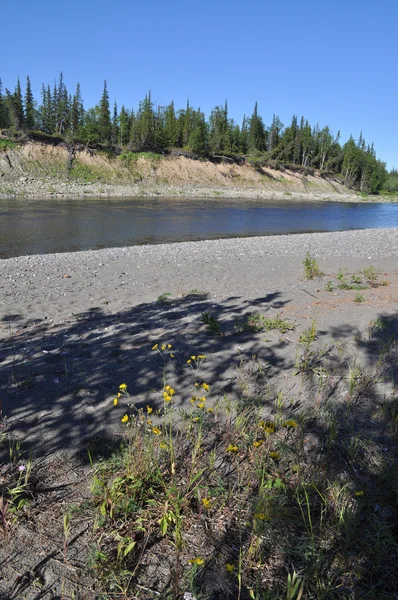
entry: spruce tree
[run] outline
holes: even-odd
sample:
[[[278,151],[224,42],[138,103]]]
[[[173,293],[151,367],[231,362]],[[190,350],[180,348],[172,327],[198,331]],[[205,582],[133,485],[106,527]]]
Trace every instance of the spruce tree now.
[[[123,104],[119,115],[119,134],[118,143],[122,146],[127,143],[129,137],[130,123],[130,117]]]
[[[164,116],[164,140],[165,146],[170,147],[176,147],[178,143],[178,125],[173,100],[166,108]]]
[[[114,147],[117,143],[118,138],[119,122],[118,112],[116,100],[114,103],[112,120],[111,133],[111,142]]]
[[[100,106],[99,130],[101,141],[105,144],[109,144],[111,140],[112,126],[111,121],[109,101],[109,97],[107,89],[107,84],[105,79],[104,84],[103,93],[100,102]]]
[[[265,128],[262,119],[258,113],[258,106],[256,101],[254,108],[252,116],[250,120],[249,141],[249,151],[263,151],[266,145]]]
[[[34,100],[31,88],[30,78],[27,76],[26,88],[25,97],[25,118],[26,126],[28,130],[34,130],[36,123],[36,113],[34,105]]]
[[[18,76],[17,85],[15,89],[13,101],[14,105],[15,123],[16,129],[20,129],[24,128],[25,124],[24,108],[23,104],[23,100],[20,82],[20,80]]]
[[[192,151],[202,155],[205,155],[207,152],[207,128],[204,115],[198,108],[198,111],[193,111],[192,116],[193,123],[188,142],[188,148]]]
[[[82,127],[84,118],[84,111],[83,102],[81,94],[80,84],[77,82],[76,91],[72,99],[71,105],[70,120],[70,125],[72,132],[74,138],[78,137],[80,128]]]
[[[64,133],[69,127],[70,115],[70,106],[68,94],[66,87],[63,80],[63,73],[61,72],[60,74],[58,87],[55,96],[55,105],[56,127],[57,133],[60,134]]]

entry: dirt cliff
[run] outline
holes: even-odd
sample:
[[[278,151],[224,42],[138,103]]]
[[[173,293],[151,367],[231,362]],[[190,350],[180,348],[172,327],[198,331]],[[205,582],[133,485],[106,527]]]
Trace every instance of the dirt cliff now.
[[[71,154],[66,143],[51,144],[32,141],[19,144],[13,144],[0,150],[0,197],[24,196],[28,197],[47,196],[132,196],[148,195],[207,197],[211,196],[265,198],[307,197],[340,200],[355,200],[359,197],[336,179],[327,179],[320,176],[287,169],[279,170],[268,167],[254,168],[249,163],[237,164],[226,159],[217,163],[206,160],[196,160],[183,156],[163,156],[148,154],[134,155],[130,153],[115,158],[102,151],[92,151],[82,146]]]

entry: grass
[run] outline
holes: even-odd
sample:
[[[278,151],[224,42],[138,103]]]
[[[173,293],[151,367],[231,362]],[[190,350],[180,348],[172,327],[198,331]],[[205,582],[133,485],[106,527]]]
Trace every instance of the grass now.
[[[321,277],[323,274],[318,265],[316,259],[307,253],[305,258],[303,262],[304,270],[304,276],[306,280],[311,280],[317,277]]]
[[[172,296],[172,293],[170,292],[166,292],[158,296],[157,301],[158,303],[163,304],[168,303],[170,300]]]
[[[119,159],[127,163],[127,164],[136,162],[140,159],[144,159],[149,160],[153,162],[158,162],[162,159],[162,155],[160,154],[149,152],[134,152],[128,151],[130,152],[125,152],[120,155]]]
[[[61,558],[67,566],[75,519],[80,524],[83,517],[92,525],[91,548],[86,564],[79,562],[79,570],[92,572],[98,598],[182,599],[279,600],[380,598],[395,599],[398,581],[395,565],[398,552],[398,533],[396,515],[398,507],[398,397],[395,391],[381,399],[372,392],[387,371],[397,340],[388,338],[384,321],[378,317],[369,323],[367,331],[373,345],[382,333],[389,342],[381,346],[372,368],[362,366],[353,356],[344,356],[335,342],[320,348],[323,331],[317,332],[316,322],[296,336],[296,367],[284,372],[285,390],[277,389],[273,381],[260,386],[256,398],[246,393],[253,381],[263,381],[268,376],[255,354],[248,368],[239,370],[239,392],[219,394],[217,380],[210,385],[203,374],[212,357],[174,348],[170,342],[157,342],[141,352],[160,358],[159,379],[151,380],[152,400],[138,401],[132,384],[115,382],[113,408],[124,427],[121,443],[101,458],[92,446],[89,454],[92,467],[90,497],[64,510]],[[19,444],[9,445],[10,466],[1,472],[0,529],[8,539],[17,518],[25,513],[32,494],[31,463],[23,457]],[[254,312],[235,328],[239,331],[293,331],[296,327],[280,314],[270,318]],[[201,321],[217,339],[209,342],[218,354],[225,339],[219,319],[208,313],[202,313]],[[374,270],[352,275],[350,285],[378,285]],[[337,288],[347,278],[342,271],[336,277]],[[157,298],[159,302],[169,299],[168,291]],[[173,381],[178,372],[180,388]],[[175,367],[175,355],[181,359]],[[299,396],[307,400],[301,406]]]
[[[329,280],[325,286],[325,291],[332,292],[336,287],[341,290],[352,290],[359,291],[388,285],[388,281],[383,281],[379,282],[379,275],[375,267],[369,266],[361,271],[360,273],[352,273],[349,282],[346,275],[342,269],[339,270],[336,276],[336,282]],[[357,294],[358,299],[361,295]]]
[[[72,167],[69,173],[69,178],[73,180],[82,182],[86,183],[99,182],[105,182],[110,179],[109,175],[102,169],[84,164],[75,159],[73,163]]]
[[[126,428],[124,444],[113,457],[96,465],[92,483],[92,494],[96,508],[95,535],[97,546],[92,558],[92,567],[109,598],[128,597],[140,590],[153,590],[153,595],[142,593],[142,598],[220,597],[234,599],[245,598],[279,600],[283,598],[394,598],[398,582],[394,567],[398,544],[394,514],[397,480],[396,452],[391,445],[388,455],[363,421],[358,402],[366,393],[373,378],[353,363],[342,383],[348,398],[346,409],[330,402],[325,388],[323,401],[316,410],[293,414],[282,394],[276,394],[274,415],[257,406],[242,406],[238,398],[212,398],[211,388],[200,376],[206,356],[193,354],[186,361],[192,380],[190,409],[177,409],[179,393],[168,384],[168,366],[173,350],[170,344],[155,344],[151,350],[161,355],[164,367],[160,377],[159,395],[162,399],[162,408],[136,405],[125,384],[120,385],[114,403]],[[382,407],[386,426],[394,436],[398,428],[398,401],[394,396]],[[314,324],[300,336],[300,344],[309,349],[317,337]],[[150,556],[156,556],[157,571],[162,570],[162,584],[153,569]]]
[[[286,319],[283,319],[279,314],[275,317],[267,318],[259,313],[255,313],[246,317],[245,321],[238,323],[235,327],[236,332],[251,331],[258,332],[276,330],[283,334],[295,329],[295,326]]]
[[[9,149],[13,149],[13,148],[17,147],[17,144],[14,142],[8,139],[0,138],[0,152],[1,150],[5,151]]]

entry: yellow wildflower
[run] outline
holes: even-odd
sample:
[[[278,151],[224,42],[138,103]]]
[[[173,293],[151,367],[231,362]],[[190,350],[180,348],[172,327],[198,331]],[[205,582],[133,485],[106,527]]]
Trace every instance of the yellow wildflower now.
[[[362,491],[356,491],[355,494],[356,497],[360,497],[364,495],[364,491],[360,490]]]
[[[127,414],[123,416],[121,420],[122,423],[127,423],[129,421],[129,417]]]
[[[192,355],[191,358],[191,360],[196,360],[197,356],[196,358],[196,355]]]
[[[154,351],[158,349],[158,344],[156,343],[152,348],[153,352]]]
[[[170,349],[172,348],[172,345],[171,344],[167,344],[167,348]]]
[[[198,399],[202,402],[206,402],[206,397],[203,396]]]
[[[275,432],[275,424],[271,422],[265,422],[262,426],[266,434],[271,434]]]
[[[285,428],[286,427],[296,428],[297,426],[297,425],[296,421],[292,420],[287,420],[284,424]]]
[[[118,391],[117,398],[120,398],[121,397],[121,393],[119,392]]]
[[[175,358],[174,354],[172,353],[170,353],[169,357],[170,355],[170,358]]]
[[[239,450],[238,446],[231,444],[227,447],[226,451],[229,452],[237,452]]]
[[[264,442],[264,440],[260,439],[261,440],[256,440],[253,444],[254,447],[260,447]]]
[[[203,498],[202,502],[205,508],[208,509],[211,507],[211,501],[207,498]]]
[[[166,344],[163,344],[161,347],[161,349],[162,351],[166,350]]]
[[[189,563],[193,565],[195,565],[194,564],[199,566],[204,564],[204,559],[200,557],[196,557],[196,558],[188,560],[188,564]]]
[[[195,417],[194,416],[193,421],[197,422],[199,419],[199,417]]]
[[[188,361],[187,359],[187,364],[192,364],[190,363],[192,362],[190,358]]]
[[[118,405],[118,398],[114,398],[113,403],[115,407]]]
[[[166,392],[164,392],[163,395],[165,402],[171,402],[172,398],[173,397]]]
[[[232,573],[235,567],[233,564],[229,563],[226,564],[226,569],[228,573]]]
[[[168,446],[166,442],[162,441],[159,445],[161,449],[167,449]]]
[[[119,385],[119,389],[123,391],[125,391],[127,388],[127,384],[123,383]]]
[[[202,383],[202,386],[205,391],[209,391],[210,385],[206,383]]]
[[[206,355],[198,355],[197,359],[200,360],[204,360],[206,357]]]
[[[154,427],[152,430],[152,431],[155,435],[159,435],[161,434],[161,430],[157,427]]]
[[[190,400],[190,403],[193,404],[199,399],[195,396],[192,396]]]
[[[214,409],[210,407],[210,408],[207,409],[208,414],[209,413],[213,413],[214,411]]]
[[[270,457],[274,460],[279,460],[280,456],[280,454],[279,453],[275,451],[271,451],[270,453]]]
[[[150,425],[152,424],[152,420],[148,418],[147,420],[147,424]]]
[[[202,402],[198,404],[197,403],[197,408],[203,410],[205,406],[206,405]]]
[[[146,406],[147,410],[147,413],[150,414],[153,412],[153,408],[148,405]]]

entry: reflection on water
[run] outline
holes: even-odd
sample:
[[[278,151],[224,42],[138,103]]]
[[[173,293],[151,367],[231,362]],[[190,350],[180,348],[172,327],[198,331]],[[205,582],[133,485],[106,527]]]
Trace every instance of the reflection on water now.
[[[72,199],[22,199],[0,200],[0,258],[7,258],[12,256],[83,250],[108,247],[163,243],[220,238],[371,228],[398,227],[398,204],[359,204],[324,202],[268,201],[240,199],[190,199],[142,198]]]

